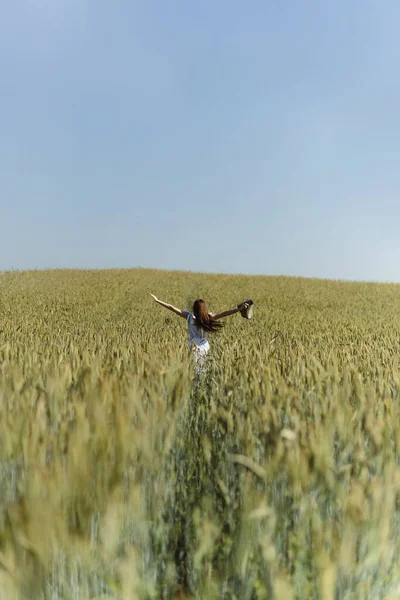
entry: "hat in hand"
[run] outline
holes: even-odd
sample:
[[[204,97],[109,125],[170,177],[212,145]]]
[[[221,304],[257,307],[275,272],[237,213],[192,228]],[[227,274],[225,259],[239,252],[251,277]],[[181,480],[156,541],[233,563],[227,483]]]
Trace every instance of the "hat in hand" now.
[[[247,319],[251,319],[253,315],[253,307],[254,303],[252,299],[247,299],[247,300],[239,304],[238,307],[242,305],[246,305],[240,311],[240,313],[242,317]]]

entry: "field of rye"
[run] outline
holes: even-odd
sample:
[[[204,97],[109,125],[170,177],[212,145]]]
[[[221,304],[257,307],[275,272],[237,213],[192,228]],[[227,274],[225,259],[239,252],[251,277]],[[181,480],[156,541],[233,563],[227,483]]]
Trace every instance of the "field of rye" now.
[[[286,278],[216,275],[140,270],[8,272],[0,274],[0,600],[146,600],[179,598],[209,600],[359,600],[400,599],[400,286]],[[205,298],[212,312],[228,309],[251,296],[255,302],[254,318],[248,322],[237,314],[226,319],[223,331],[210,338],[212,351],[200,383],[194,379],[194,367],[187,350],[185,321],[153,303],[148,292],[181,308],[190,308],[195,298]]]

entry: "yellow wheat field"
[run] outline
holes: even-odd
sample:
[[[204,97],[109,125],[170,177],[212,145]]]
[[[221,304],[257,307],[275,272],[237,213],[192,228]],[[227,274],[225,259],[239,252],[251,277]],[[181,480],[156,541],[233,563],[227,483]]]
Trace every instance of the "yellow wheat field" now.
[[[400,598],[399,521],[400,481],[400,286],[268,277],[212,275],[141,270],[4,272],[0,278],[0,600],[169,599],[364,600]],[[250,296],[255,300],[255,317],[249,322],[236,315],[226,320],[224,330],[211,339],[212,352],[200,384],[193,378],[193,365],[186,349],[185,322],[152,302],[148,291],[181,308],[190,308],[194,298],[205,298],[212,312],[232,307]]]

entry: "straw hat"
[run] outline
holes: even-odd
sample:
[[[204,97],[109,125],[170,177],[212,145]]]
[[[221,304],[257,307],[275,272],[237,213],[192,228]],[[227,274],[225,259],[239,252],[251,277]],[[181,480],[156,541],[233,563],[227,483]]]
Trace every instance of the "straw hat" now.
[[[251,319],[253,315],[253,304],[254,306],[253,300],[249,299],[248,299],[244,302],[239,304],[238,307],[242,304],[246,303],[249,307],[242,307],[244,308],[240,310],[240,313],[242,317],[247,319]]]

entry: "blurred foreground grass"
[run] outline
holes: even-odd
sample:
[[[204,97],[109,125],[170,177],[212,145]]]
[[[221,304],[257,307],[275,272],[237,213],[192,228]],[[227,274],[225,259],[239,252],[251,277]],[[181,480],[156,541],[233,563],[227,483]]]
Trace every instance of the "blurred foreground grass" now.
[[[196,598],[201,599],[319,599],[323,600],[400,598],[399,525],[400,475],[400,367],[400,286],[268,277],[220,276],[142,270],[11,272],[0,275],[0,600],[21,599],[47,600]],[[213,311],[229,308],[251,295],[256,304],[254,320],[248,322],[236,315],[226,320],[224,331],[212,338],[212,354],[200,386],[193,383],[193,367],[187,354],[185,322],[150,301],[150,291],[184,309],[197,297],[204,297]]]

